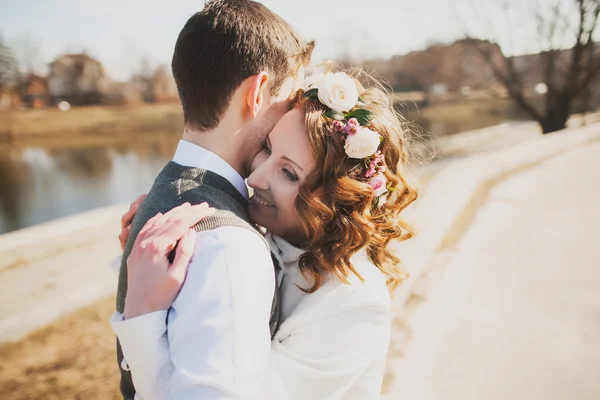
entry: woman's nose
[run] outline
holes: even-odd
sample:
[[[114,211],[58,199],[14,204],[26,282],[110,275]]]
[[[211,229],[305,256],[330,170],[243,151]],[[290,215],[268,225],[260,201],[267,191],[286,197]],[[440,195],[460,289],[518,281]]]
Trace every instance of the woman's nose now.
[[[251,173],[247,179],[247,183],[251,188],[266,191],[269,189],[268,176],[268,162],[263,162],[257,166]]]

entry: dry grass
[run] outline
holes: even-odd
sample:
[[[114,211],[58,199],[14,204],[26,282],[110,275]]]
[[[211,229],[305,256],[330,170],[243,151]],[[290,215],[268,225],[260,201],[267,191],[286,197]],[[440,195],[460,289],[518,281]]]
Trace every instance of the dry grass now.
[[[56,109],[27,110],[4,112],[0,111],[0,153],[22,148],[37,147],[61,150],[72,148],[94,147],[129,148],[132,144],[154,142],[168,140],[175,143],[183,129],[183,118],[180,104],[144,104],[136,106],[99,106],[75,108],[67,112],[62,112]]]
[[[19,342],[3,345],[0,349],[0,400],[17,400],[99,399],[108,400],[121,398],[118,387],[119,373],[115,357],[115,337],[107,321],[114,309],[114,299],[110,298],[87,307],[56,322],[52,325],[30,335]]]
[[[111,132],[116,129],[125,132],[132,130],[154,131],[162,129],[170,129],[176,126],[183,126],[183,118],[180,104],[143,104],[134,106],[95,106],[74,108],[66,113],[54,108],[50,108],[35,110],[7,111],[0,112],[0,134],[8,135],[15,139],[40,135],[49,136],[61,135],[65,133],[87,134],[101,132]]]

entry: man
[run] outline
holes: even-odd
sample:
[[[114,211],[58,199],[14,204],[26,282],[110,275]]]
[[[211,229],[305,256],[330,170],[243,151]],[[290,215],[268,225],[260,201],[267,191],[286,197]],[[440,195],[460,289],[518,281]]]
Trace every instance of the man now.
[[[297,73],[309,61],[313,44],[304,42],[285,21],[259,3],[247,0],[215,0],[207,3],[204,9],[190,18],[179,35],[173,56],[172,67],[184,111],[185,131],[172,161],[166,165],[137,211],[125,249],[120,271],[116,311],[123,313],[127,323],[136,323],[134,317],[154,310],[139,310],[136,305],[125,304],[128,277],[126,262],[139,231],[150,218],[187,202],[194,204],[206,202],[217,209],[216,214],[197,224],[196,251],[189,267],[186,282],[168,314],[168,339],[175,370],[169,385],[169,394],[174,398],[205,399],[238,398],[261,398],[260,375],[267,367],[271,336],[277,328],[278,308],[274,265],[265,241],[249,220],[246,210],[248,194],[244,179],[249,173],[250,163],[275,123],[287,110],[286,102],[271,104],[288,97],[292,90]],[[136,392],[119,344],[117,354],[121,372],[121,391],[125,400],[133,400]],[[164,243],[165,250],[173,245]]]

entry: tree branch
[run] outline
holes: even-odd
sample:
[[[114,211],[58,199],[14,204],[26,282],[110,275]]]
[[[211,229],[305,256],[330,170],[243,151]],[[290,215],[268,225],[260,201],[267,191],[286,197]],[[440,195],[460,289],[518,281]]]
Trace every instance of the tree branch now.
[[[580,69],[580,65],[583,53],[583,48],[584,46],[582,41],[585,30],[585,20],[586,15],[585,0],[578,0],[579,16],[579,25],[576,39],[576,43],[572,51],[572,58],[570,71],[565,89],[565,90],[572,94],[576,87]]]
[[[521,107],[533,117],[536,121],[540,122],[542,121],[542,117],[538,111],[525,99],[523,91],[521,78],[515,67],[513,58],[507,58],[499,47],[495,46],[502,59],[502,61],[508,70],[507,76],[498,66],[495,61],[491,50],[486,50],[479,44],[482,42],[472,38],[471,41],[478,52],[486,62],[491,69],[494,75],[506,88],[511,98]],[[483,42],[490,44],[489,42]]]

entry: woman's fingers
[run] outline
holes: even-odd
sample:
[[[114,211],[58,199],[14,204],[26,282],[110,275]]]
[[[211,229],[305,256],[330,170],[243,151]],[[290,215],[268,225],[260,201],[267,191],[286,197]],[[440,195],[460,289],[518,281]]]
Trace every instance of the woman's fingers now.
[[[146,197],[146,194],[143,194],[137,198],[137,199],[130,203],[130,206],[127,212],[122,216],[121,221],[121,226],[122,230],[130,225],[141,204]]]
[[[189,229],[199,221],[214,214],[215,210],[204,204],[189,206],[185,209],[175,210],[175,212],[165,214],[158,223],[155,223],[156,229],[149,231],[141,244],[141,248],[150,247],[155,251],[164,255],[168,254],[183,237]]]
[[[119,239],[122,250],[124,250],[128,238],[131,230],[131,225],[129,225],[122,229],[122,230],[120,234],[119,235]]]
[[[186,276],[189,263],[194,253],[196,240],[196,232],[193,228],[188,230],[180,241],[175,253],[175,257],[173,263],[169,268],[169,272],[176,282],[182,285]]]
[[[159,256],[153,251],[154,246],[150,246],[146,249],[136,249],[129,257],[127,261],[128,273],[128,288],[125,303],[124,315],[128,318],[132,318],[159,310],[166,310],[172,305],[184,282],[189,262],[194,252],[196,231],[188,229],[180,241],[175,257],[173,266],[169,266],[169,262],[164,255]]]
[[[121,222],[121,231],[118,237],[122,250],[124,250],[128,238],[131,230],[132,221],[136,214],[141,204],[146,197],[146,194],[143,194],[131,203],[129,208],[127,212],[122,215]]]
[[[160,235],[166,228],[165,225],[167,223],[171,224],[176,221],[180,219],[183,214],[184,216],[191,207],[190,203],[186,202],[186,203],[172,209],[164,214],[161,218],[157,219],[149,229],[146,236],[148,237]]]
[[[137,236],[134,244],[134,248],[137,248],[145,238],[148,231],[158,219],[160,219],[163,215],[163,214],[159,212],[153,217],[149,219],[140,231]]]
[[[194,253],[196,242],[196,231],[190,228],[202,219],[214,214],[215,210],[203,204],[203,205],[179,207],[163,215],[159,213],[148,221],[136,239],[134,247],[127,260],[128,280],[128,290],[125,302],[125,315],[130,318],[158,310],[167,309],[171,306],[185,279],[189,263]],[[169,265],[167,255],[174,247],[179,242],[172,265]]]

